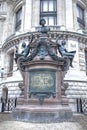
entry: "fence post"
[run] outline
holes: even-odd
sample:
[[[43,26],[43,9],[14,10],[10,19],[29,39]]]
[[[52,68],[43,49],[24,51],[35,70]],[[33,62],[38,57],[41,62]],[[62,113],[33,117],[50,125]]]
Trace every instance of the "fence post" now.
[[[80,97],[80,109],[81,113],[83,113],[82,104],[82,99]]]
[[[77,98],[76,102],[77,100],[77,112],[79,113],[83,113],[82,104],[82,99],[81,98]]]
[[[15,98],[15,108],[17,103],[17,98]]]
[[[79,105],[78,98],[76,99],[77,105],[77,112],[79,112]]]

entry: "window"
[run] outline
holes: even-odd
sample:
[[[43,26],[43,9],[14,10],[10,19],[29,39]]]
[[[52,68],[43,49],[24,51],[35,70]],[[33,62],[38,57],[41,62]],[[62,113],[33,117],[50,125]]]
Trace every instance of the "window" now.
[[[0,52],[0,61],[1,59],[1,50]]]
[[[13,67],[14,57],[14,52],[11,52],[9,55],[9,72],[12,72],[13,71]]]
[[[78,25],[80,29],[85,29],[85,25],[84,16],[84,9],[80,6],[77,4],[77,19]]]
[[[86,76],[87,74],[87,50],[85,50],[85,58],[86,70]]]
[[[40,3],[40,18],[44,18],[46,21],[46,25],[56,25],[57,23],[57,6],[56,8],[57,4],[56,0],[41,0]]]
[[[22,16],[22,8],[20,8],[16,13],[16,20],[15,29],[16,31],[20,30],[21,26]]]

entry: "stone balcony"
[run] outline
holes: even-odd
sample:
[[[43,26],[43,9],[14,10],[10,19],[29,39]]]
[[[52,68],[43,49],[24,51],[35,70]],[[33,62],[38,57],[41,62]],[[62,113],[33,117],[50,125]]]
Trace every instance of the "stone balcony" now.
[[[57,31],[61,30],[61,26],[47,26],[51,28],[49,29],[52,31]],[[41,27],[39,26],[34,28],[36,29],[34,30],[38,31]]]

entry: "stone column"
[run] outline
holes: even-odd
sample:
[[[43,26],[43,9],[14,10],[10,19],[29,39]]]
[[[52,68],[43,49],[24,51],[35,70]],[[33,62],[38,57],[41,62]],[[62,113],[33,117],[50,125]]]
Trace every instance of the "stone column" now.
[[[29,31],[31,29],[31,25],[32,13],[32,0],[26,0],[25,11],[24,25],[24,29],[25,31]]]
[[[13,4],[8,2],[7,3],[5,6],[7,6],[5,10],[5,12],[7,15],[6,14],[6,19],[3,24],[3,32],[4,36],[3,34],[3,39],[5,39],[12,34],[14,29],[13,28]]]
[[[1,30],[2,30],[1,32],[0,30],[0,47],[3,42],[3,25],[4,21],[2,18],[0,21],[0,26],[1,24],[0,29]]]
[[[74,25],[72,26],[74,26],[74,30],[78,31],[76,30],[80,29],[78,28],[77,17],[77,9],[76,2],[74,2],[73,5],[73,17],[74,15],[73,20]]]
[[[32,27],[38,26],[39,25],[40,17],[40,0],[32,0],[33,2],[32,15]]]
[[[69,30],[73,30],[73,5],[72,0],[66,0],[66,4],[65,2],[66,6],[66,29]]]
[[[64,10],[65,7],[64,8],[65,3],[64,5],[64,1],[61,0],[57,0],[57,24],[60,26],[64,26],[65,24],[65,18],[64,11],[65,9]]]
[[[25,2],[22,6],[22,19],[21,28],[21,32],[25,31],[24,30],[25,24],[24,26],[25,22]]]

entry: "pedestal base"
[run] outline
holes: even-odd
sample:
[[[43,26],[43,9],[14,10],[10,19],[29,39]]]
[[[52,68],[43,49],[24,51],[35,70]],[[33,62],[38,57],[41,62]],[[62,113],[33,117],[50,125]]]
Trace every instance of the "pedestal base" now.
[[[20,106],[16,108],[13,112],[13,116],[15,119],[16,120],[28,121],[33,122],[52,122],[61,121],[68,120],[72,118],[72,112],[69,107],[65,106],[57,105],[59,106],[54,105],[56,106],[33,106],[27,105],[25,106]]]

